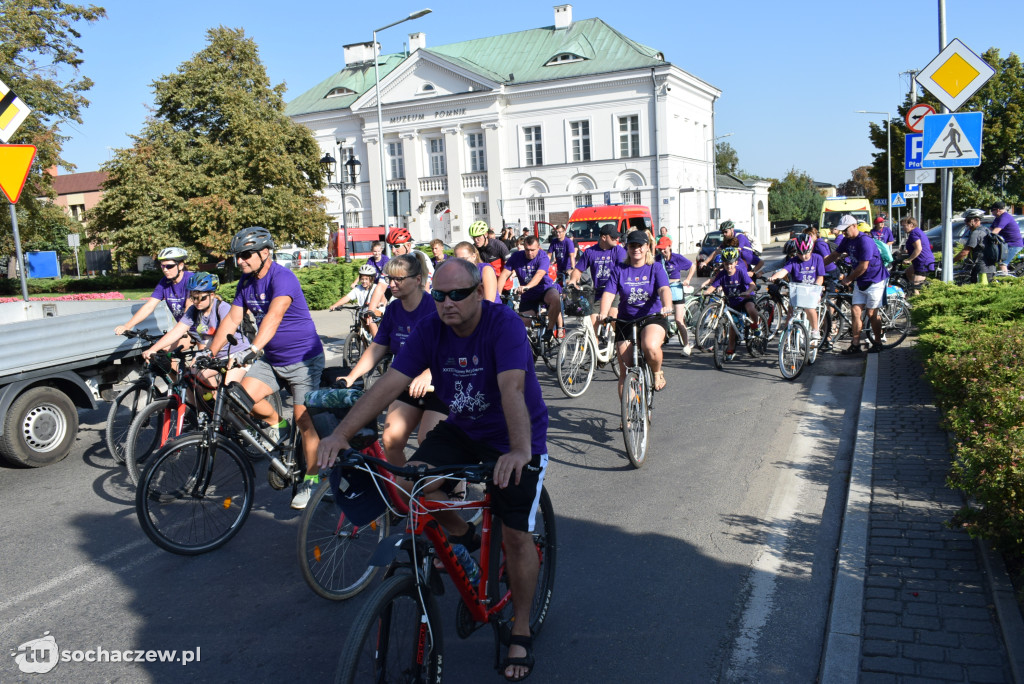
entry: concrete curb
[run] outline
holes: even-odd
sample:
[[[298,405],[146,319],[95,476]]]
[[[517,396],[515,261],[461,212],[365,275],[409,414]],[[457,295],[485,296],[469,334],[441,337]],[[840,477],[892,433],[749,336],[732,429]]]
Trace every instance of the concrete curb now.
[[[844,513],[824,650],[819,681],[823,684],[835,684],[859,681],[866,560],[869,531],[875,432],[875,421],[878,371],[878,355],[869,353],[865,370],[854,451],[852,459],[847,500]]]
[[[988,541],[978,540],[977,542],[1003,639],[1006,648],[1014,682],[1020,683],[1024,674],[1024,619],[1016,599],[1014,590],[1001,556],[993,551]]]

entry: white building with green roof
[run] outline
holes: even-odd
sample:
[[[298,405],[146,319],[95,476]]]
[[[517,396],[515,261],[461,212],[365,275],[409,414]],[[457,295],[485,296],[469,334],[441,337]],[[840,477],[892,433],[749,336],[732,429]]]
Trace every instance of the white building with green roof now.
[[[374,61],[380,47],[365,43],[344,46],[345,67],[287,104],[286,114],[311,129],[325,151],[341,162],[356,157],[362,164],[358,177],[328,191],[328,211],[349,226],[406,225],[418,241],[439,237],[449,243],[467,239],[468,224],[483,219],[500,233],[502,225],[531,226],[533,221],[565,222],[574,208],[588,204],[633,203],[651,206],[656,228],[665,225],[674,239],[691,244],[715,225],[708,217],[715,204],[714,143],[714,104],[722,91],[666,61],[662,53],[624,36],[599,18],[573,21],[571,5],[555,6],[555,25],[428,48],[423,32],[410,34],[408,52],[377,56],[384,141],[379,140]],[[718,193],[722,216],[768,240],[767,188],[753,185]],[[383,190],[406,192],[409,202],[394,215],[384,216]],[[385,189],[381,185],[380,143],[384,145]]]

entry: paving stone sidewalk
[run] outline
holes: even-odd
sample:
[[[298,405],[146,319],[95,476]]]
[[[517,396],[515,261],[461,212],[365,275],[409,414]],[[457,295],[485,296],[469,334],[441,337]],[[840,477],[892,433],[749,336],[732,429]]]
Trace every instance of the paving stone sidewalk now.
[[[980,683],[1013,681],[1011,668],[977,544],[964,532],[944,526],[963,502],[960,493],[949,489],[945,482],[950,462],[946,433],[939,425],[940,416],[913,347],[908,343],[879,356],[874,465],[866,569],[860,672],[860,683],[947,681]]]

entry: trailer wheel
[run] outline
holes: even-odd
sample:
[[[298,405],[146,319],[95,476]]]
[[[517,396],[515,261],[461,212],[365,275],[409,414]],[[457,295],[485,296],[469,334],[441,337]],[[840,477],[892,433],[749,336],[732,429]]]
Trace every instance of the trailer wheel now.
[[[64,459],[70,452],[78,431],[79,426],[77,409],[69,397],[59,390],[51,387],[41,386],[27,390],[12,403],[6,415],[3,435],[0,439],[0,452],[12,463],[28,467],[40,467],[52,464]]]

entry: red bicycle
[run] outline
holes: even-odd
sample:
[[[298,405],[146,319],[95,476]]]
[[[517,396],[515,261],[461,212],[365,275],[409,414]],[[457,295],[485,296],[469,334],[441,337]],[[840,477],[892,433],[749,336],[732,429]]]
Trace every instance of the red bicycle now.
[[[486,623],[492,626],[495,648],[495,669],[501,669],[501,647],[508,644],[511,634],[512,602],[501,536],[501,526],[492,514],[490,489],[479,501],[434,501],[423,498],[422,487],[440,478],[481,484],[491,482],[493,464],[474,464],[430,468],[426,466],[396,466],[373,456],[350,450],[344,453],[336,465],[348,486],[358,488],[361,496],[379,496],[379,506],[387,507],[403,498],[393,480],[396,475],[413,482],[406,530],[378,546],[370,565],[386,568],[384,580],[364,605],[352,625],[338,664],[335,682],[441,682],[443,671],[443,628],[436,596],[444,592],[442,573],[433,562],[439,560],[462,599],[456,615],[456,632],[465,639]],[[555,518],[548,492],[542,488],[533,536],[540,565],[530,618],[531,635],[539,634],[551,604],[556,560]],[[444,510],[482,512],[480,576],[472,583],[433,512]]]

